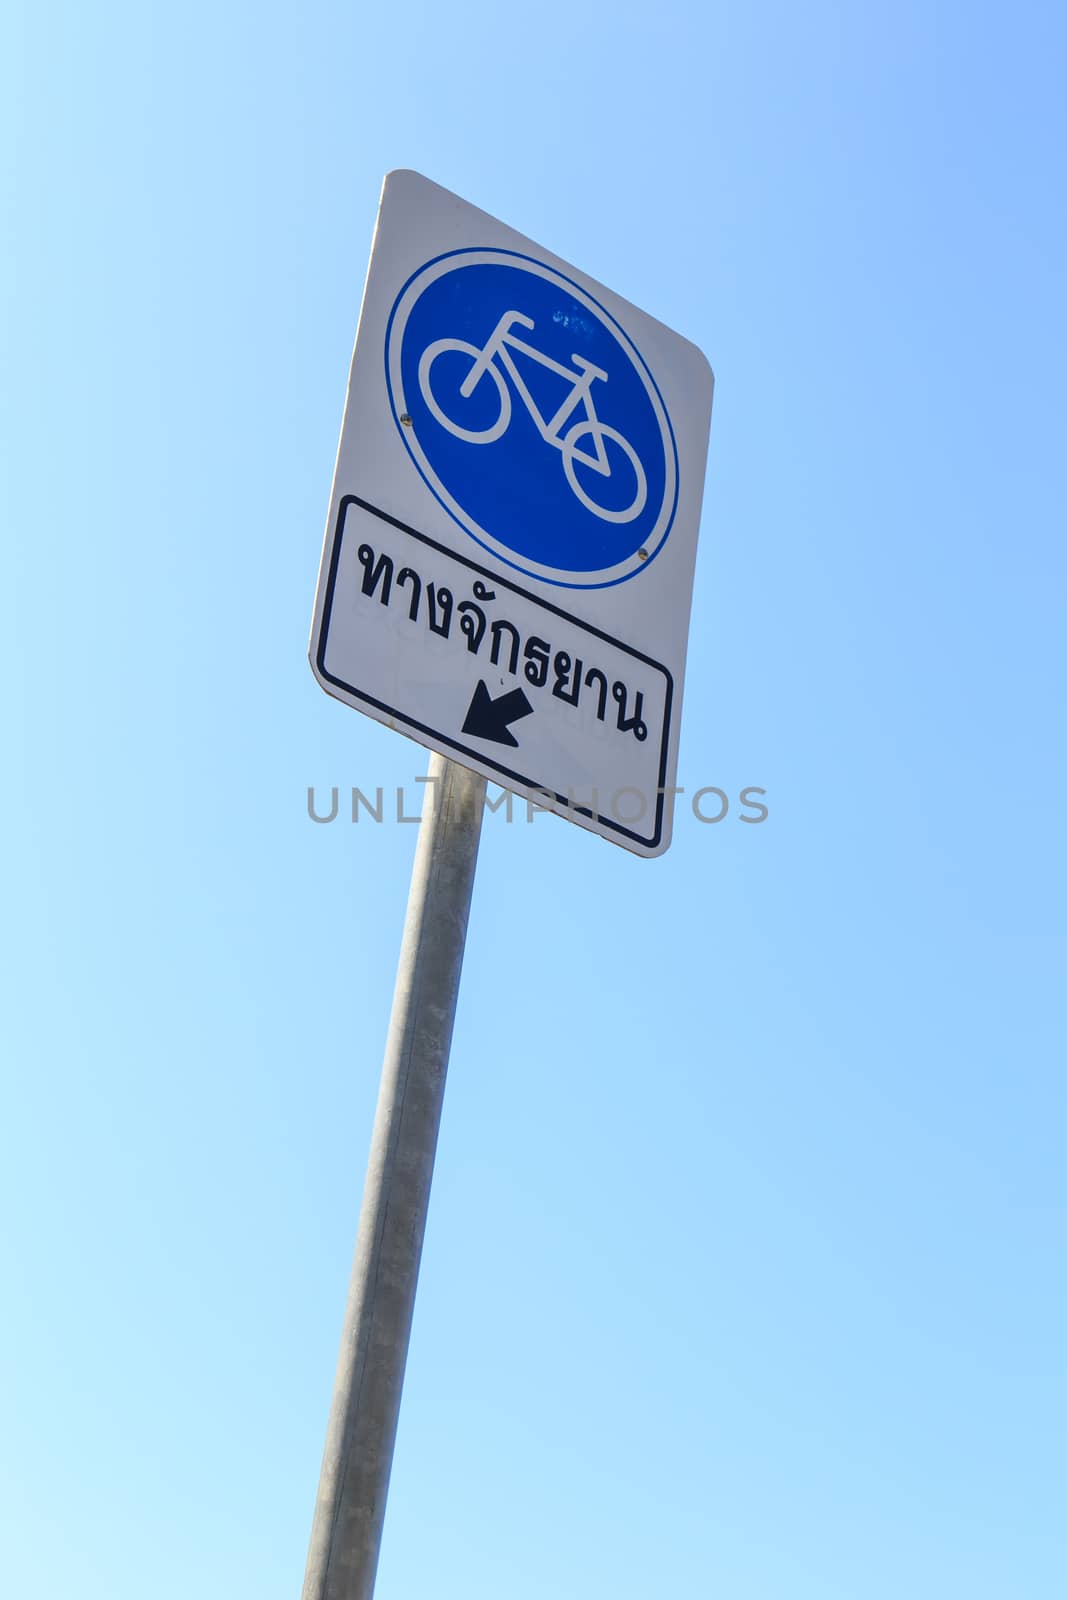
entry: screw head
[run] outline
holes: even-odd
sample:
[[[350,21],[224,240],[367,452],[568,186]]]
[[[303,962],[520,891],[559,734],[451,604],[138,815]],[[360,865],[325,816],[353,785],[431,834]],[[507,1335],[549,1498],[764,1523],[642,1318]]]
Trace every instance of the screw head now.
[[[412,426],[412,419],[410,415],[405,413],[400,416],[400,420],[401,424],[408,427]]]

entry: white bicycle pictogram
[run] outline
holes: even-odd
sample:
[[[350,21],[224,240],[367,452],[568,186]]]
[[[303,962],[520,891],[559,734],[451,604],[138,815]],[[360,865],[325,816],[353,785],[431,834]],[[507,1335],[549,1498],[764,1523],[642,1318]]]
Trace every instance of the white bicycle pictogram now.
[[[487,445],[500,438],[508,429],[512,413],[512,396],[505,374],[509,377],[545,442],[560,450],[568,486],[586,508],[604,521],[627,523],[637,517],[646,505],[647,479],[636,450],[619,431],[602,423],[597,415],[591,391],[595,381],[608,382],[608,374],[577,354],[572,354],[574,369],[565,367],[511,332],[516,324],[533,331],[535,322],[515,309],[504,313],[483,349],[459,339],[439,339],[425,347],[417,368],[420,390],[433,417],[454,436],[472,444]],[[468,400],[486,374],[495,383],[500,403],[499,414],[489,427],[472,431],[454,420],[440,405],[431,386],[431,369],[439,357],[447,353],[460,353],[471,358],[471,366],[459,387],[459,396]],[[583,488],[577,477],[576,464],[609,479],[613,473],[604,441],[610,440],[624,453],[635,475],[636,489],[630,504],[621,510],[602,507]],[[550,418],[544,418],[509,352],[513,348],[571,383],[571,391]],[[585,413],[563,433],[564,426],[583,404]],[[588,434],[593,451],[578,444]]]

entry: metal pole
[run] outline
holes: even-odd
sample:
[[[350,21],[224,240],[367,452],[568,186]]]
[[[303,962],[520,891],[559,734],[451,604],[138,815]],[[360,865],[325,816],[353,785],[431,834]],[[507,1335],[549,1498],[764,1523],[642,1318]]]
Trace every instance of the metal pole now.
[[[303,1600],[372,1600],[429,1196],[482,819],[486,779],[434,753],[419,834],[360,1220],[303,1590]]]

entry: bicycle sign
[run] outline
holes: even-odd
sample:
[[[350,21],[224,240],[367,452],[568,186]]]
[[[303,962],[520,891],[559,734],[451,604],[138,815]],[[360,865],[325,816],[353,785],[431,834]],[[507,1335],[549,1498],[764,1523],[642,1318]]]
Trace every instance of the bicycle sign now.
[[[470,250],[444,254],[415,273],[396,299],[387,334],[387,373],[397,428],[423,478],[445,508],[477,541],[526,574],[569,587],[601,587],[631,579],[657,555],[672,528],[677,490],[677,450],[663,401],[645,361],[609,313],[573,281],[541,262],[506,250]]]
[[[697,347],[599,283],[495,219],[416,173],[399,170],[386,177],[356,337],[315,605],[310,655],[317,682],[333,697],[590,831],[643,856],[658,855],[669,846],[691,597],[712,397],[712,372]]]
[[[504,313],[484,351],[458,340],[442,339],[427,347],[419,363],[419,387],[432,414],[447,430],[471,443],[490,444],[507,431],[511,418],[511,394],[494,362],[495,356],[513,383],[545,441],[562,451],[563,466],[571,491],[594,514],[609,521],[628,522],[640,513],[647,499],[647,481],[638,456],[622,434],[604,426],[596,415],[590,388],[596,379],[606,382],[608,374],[577,354],[572,357],[576,371],[571,371],[511,333],[515,323],[533,330],[534,321],[515,310]],[[458,391],[461,399],[469,399],[485,373],[493,379],[499,394],[499,412],[491,427],[473,431],[465,428],[444,412],[434,395],[431,377],[434,361],[454,350],[473,358],[472,364]],[[615,510],[599,504],[583,489],[574,464],[579,461],[606,477],[611,470],[604,439],[611,438],[624,452],[634,477],[635,494],[629,504]],[[549,422],[543,417],[508,350],[509,345],[572,384],[572,388]],[[586,415],[561,436],[561,430],[579,405],[584,403]],[[589,433],[594,455],[580,449],[576,440]]]

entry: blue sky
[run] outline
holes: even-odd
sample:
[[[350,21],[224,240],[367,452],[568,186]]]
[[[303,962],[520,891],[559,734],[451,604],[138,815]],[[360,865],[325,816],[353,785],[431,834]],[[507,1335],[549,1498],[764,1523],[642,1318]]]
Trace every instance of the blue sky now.
[[[306,665],[307,631],[355,322],[382,173],[411,166],[525,232],[701,345],[717,377],[678,782],[767,789],[767,823],[677,821],[671,852],[643,863],[557,820],[486,821],[378,1588],[379,1600],[555,1600],[722,1595],[734,1600],[1042,1600],[1064,1590],[1065,1360],[1063,688],[1064,17],[1053,4],[656,5],[206,7],[15,5],[0,69],[5,235],[2,339],[6,883],[0,1467],[4,1592],[123,1600],[299,1593],[415,829],[308,821],[307,785],[417,790],[424,752],[321,694]]]

